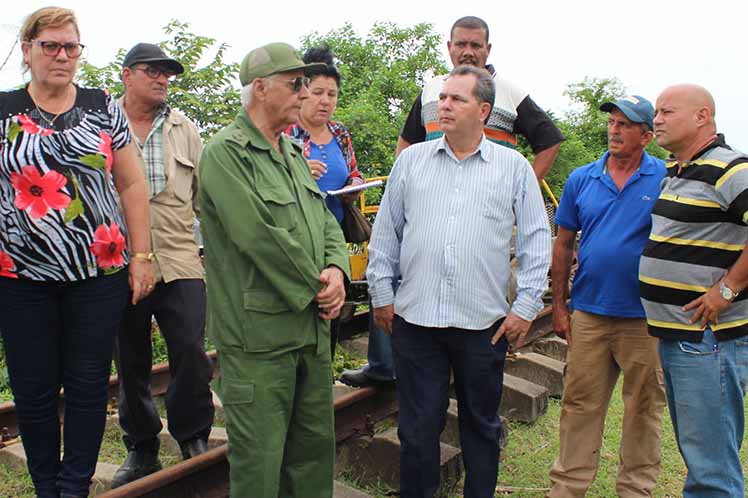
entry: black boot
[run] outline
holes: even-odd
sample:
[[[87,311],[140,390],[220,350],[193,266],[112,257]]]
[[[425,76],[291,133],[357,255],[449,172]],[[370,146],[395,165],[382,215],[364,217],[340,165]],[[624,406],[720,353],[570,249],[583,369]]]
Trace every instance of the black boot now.
[[[200,437],[179,444],[182,453],[183,459],[186,460],[192,458],[208,451],[207,441]]]
[[[127,458],[123,464],[116,472],[113,478],[111,487],[116,488],[158,471],[162,468],[157,451],[132,449],[128,454]]]

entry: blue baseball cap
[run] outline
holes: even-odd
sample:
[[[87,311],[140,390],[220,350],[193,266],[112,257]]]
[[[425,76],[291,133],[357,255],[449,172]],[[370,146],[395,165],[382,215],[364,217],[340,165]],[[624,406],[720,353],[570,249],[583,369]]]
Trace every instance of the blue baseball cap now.
[[[650,101],[638,95],[631,95],[622,98],[614,102],[606,102],[599,106],[599,110],[606,112],[610,112],[615,108],[619,109],[631,122],[647,124],[653,130],[654,109]]]

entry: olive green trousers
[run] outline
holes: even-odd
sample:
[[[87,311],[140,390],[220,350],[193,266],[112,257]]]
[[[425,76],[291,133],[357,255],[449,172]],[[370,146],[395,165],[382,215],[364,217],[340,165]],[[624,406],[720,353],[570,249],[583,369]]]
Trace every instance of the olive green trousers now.
[[[317,354],[315,345],[282,353],[249,353],[235,350],[219,351],[220,375],[213,385],[223,404],[228,437],[230,473],[230,498],[331,498],[333,490],[333,474],[335,447],[331,361],[328,346]]]

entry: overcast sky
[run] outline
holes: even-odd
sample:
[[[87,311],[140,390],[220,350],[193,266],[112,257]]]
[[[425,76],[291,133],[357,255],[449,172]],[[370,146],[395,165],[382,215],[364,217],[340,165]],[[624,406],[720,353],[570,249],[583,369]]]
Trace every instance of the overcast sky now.
[[[618,77],[630,91],[654,100],[663,87],[683,81],[703,85],[715,95],[718,128],[733,146],[748,152],[748,64],[745,24],[748,2],[717,0],[708,1],[636,0],[617,2],[577,0],[558,1],[474,2],[474,9],[455,2],[383,0],[373,2],[265,1],[232,2],[213,0],[208,2],[130,1],[110,3],[83,1],[58,2],[76,11],[81,29],[81,42],[88,46],[88,59],[98,66],[112,61],[118,48],[128,48],[140,41],[159,42],[165,38],[162,28],[172,19],[189,22],[193,32],[230,44],[229,60],[239,61],[250,49],[275,40],[298,45],[301,36],[315,30],[324,33],[349,21],[363,36],[375,21],[388,21],[407,26],[429,21],[444,38],[444,56],[447,61],[446,42],[451,24],[462,15],[478,15],[488,22],[491,32],[491,61],[499,72],[526,89],[540,106],[562,115],[570,105],[563,92],[567,84],[582,81],[584,77]],[[4,2],[0,24],[0,64],[9,52],[24,16],[49,3],[30,0],[22,2]],[[16,47],[7,65],[0,72],[0,89],[20,83],[20,50]]]

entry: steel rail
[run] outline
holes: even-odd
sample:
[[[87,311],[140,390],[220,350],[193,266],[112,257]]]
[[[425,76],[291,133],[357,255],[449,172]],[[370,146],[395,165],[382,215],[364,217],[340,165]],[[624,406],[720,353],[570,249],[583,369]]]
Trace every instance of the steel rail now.
[[[228,445],[222,445],[194,458],[184,461],[121,487],[100,495],[99,498],[224,498],[229,497],[229,466],[227,458]],[[379,389],[371,387],[365,387],[340,396],[334,402],[336,442],[341,442],[351,437],[364,434],[371,434],[375,422],[397,412],[397,405],[394,389]]]
[[[204,454],[153,474],[124,486],[100,495],[100,498],[229,498],[229,467],[227,457],[227,446],[223,445]],[[344,395],[334,400],[336,441],[339,443],[353,437],[373,433],[374,424],[397,411],[396,395],[393,389],[379,389],[372,387],[364,387]],[[552,315],[550,307],[545,307],[537,316],[526,339],[528,345],[552,332]]]
[[[0,448],[3,448],[3,442],[18,436],[17,420],[15,406],[13,402],[0,403]],[[160,396],[165,394],[171,379],[168,362],[153,365],[151,373],[151,391],[153,396]],[[108,384],[109,398],[114,400],[118,395],[118,376],[114,375],[109,378]],[[215,365],[216,351],[211,351],[206,354]],[[60,407],[60,413],[63,414],[64,398],[64,391],[61,392]]]
[[[18,431],[15,404],[10,401],[0,403],[0,448],[4,447],[3,443],[18,437]],[[168,362],[156,364],[152,367],[150,384],[153,397],[164,395],[171,379]],[[347,338],[358,332],[365,331],[368,326],[368,312],[357,312],[347,322],[341,325],[341,339]],[[110,400],[118,397],[118,376],[114,375],[110,377],[108,387]],[[216,351],[211,351],[207,353],[215,366]],[[62,415],[64,393],[61,393],[60,411]]]

